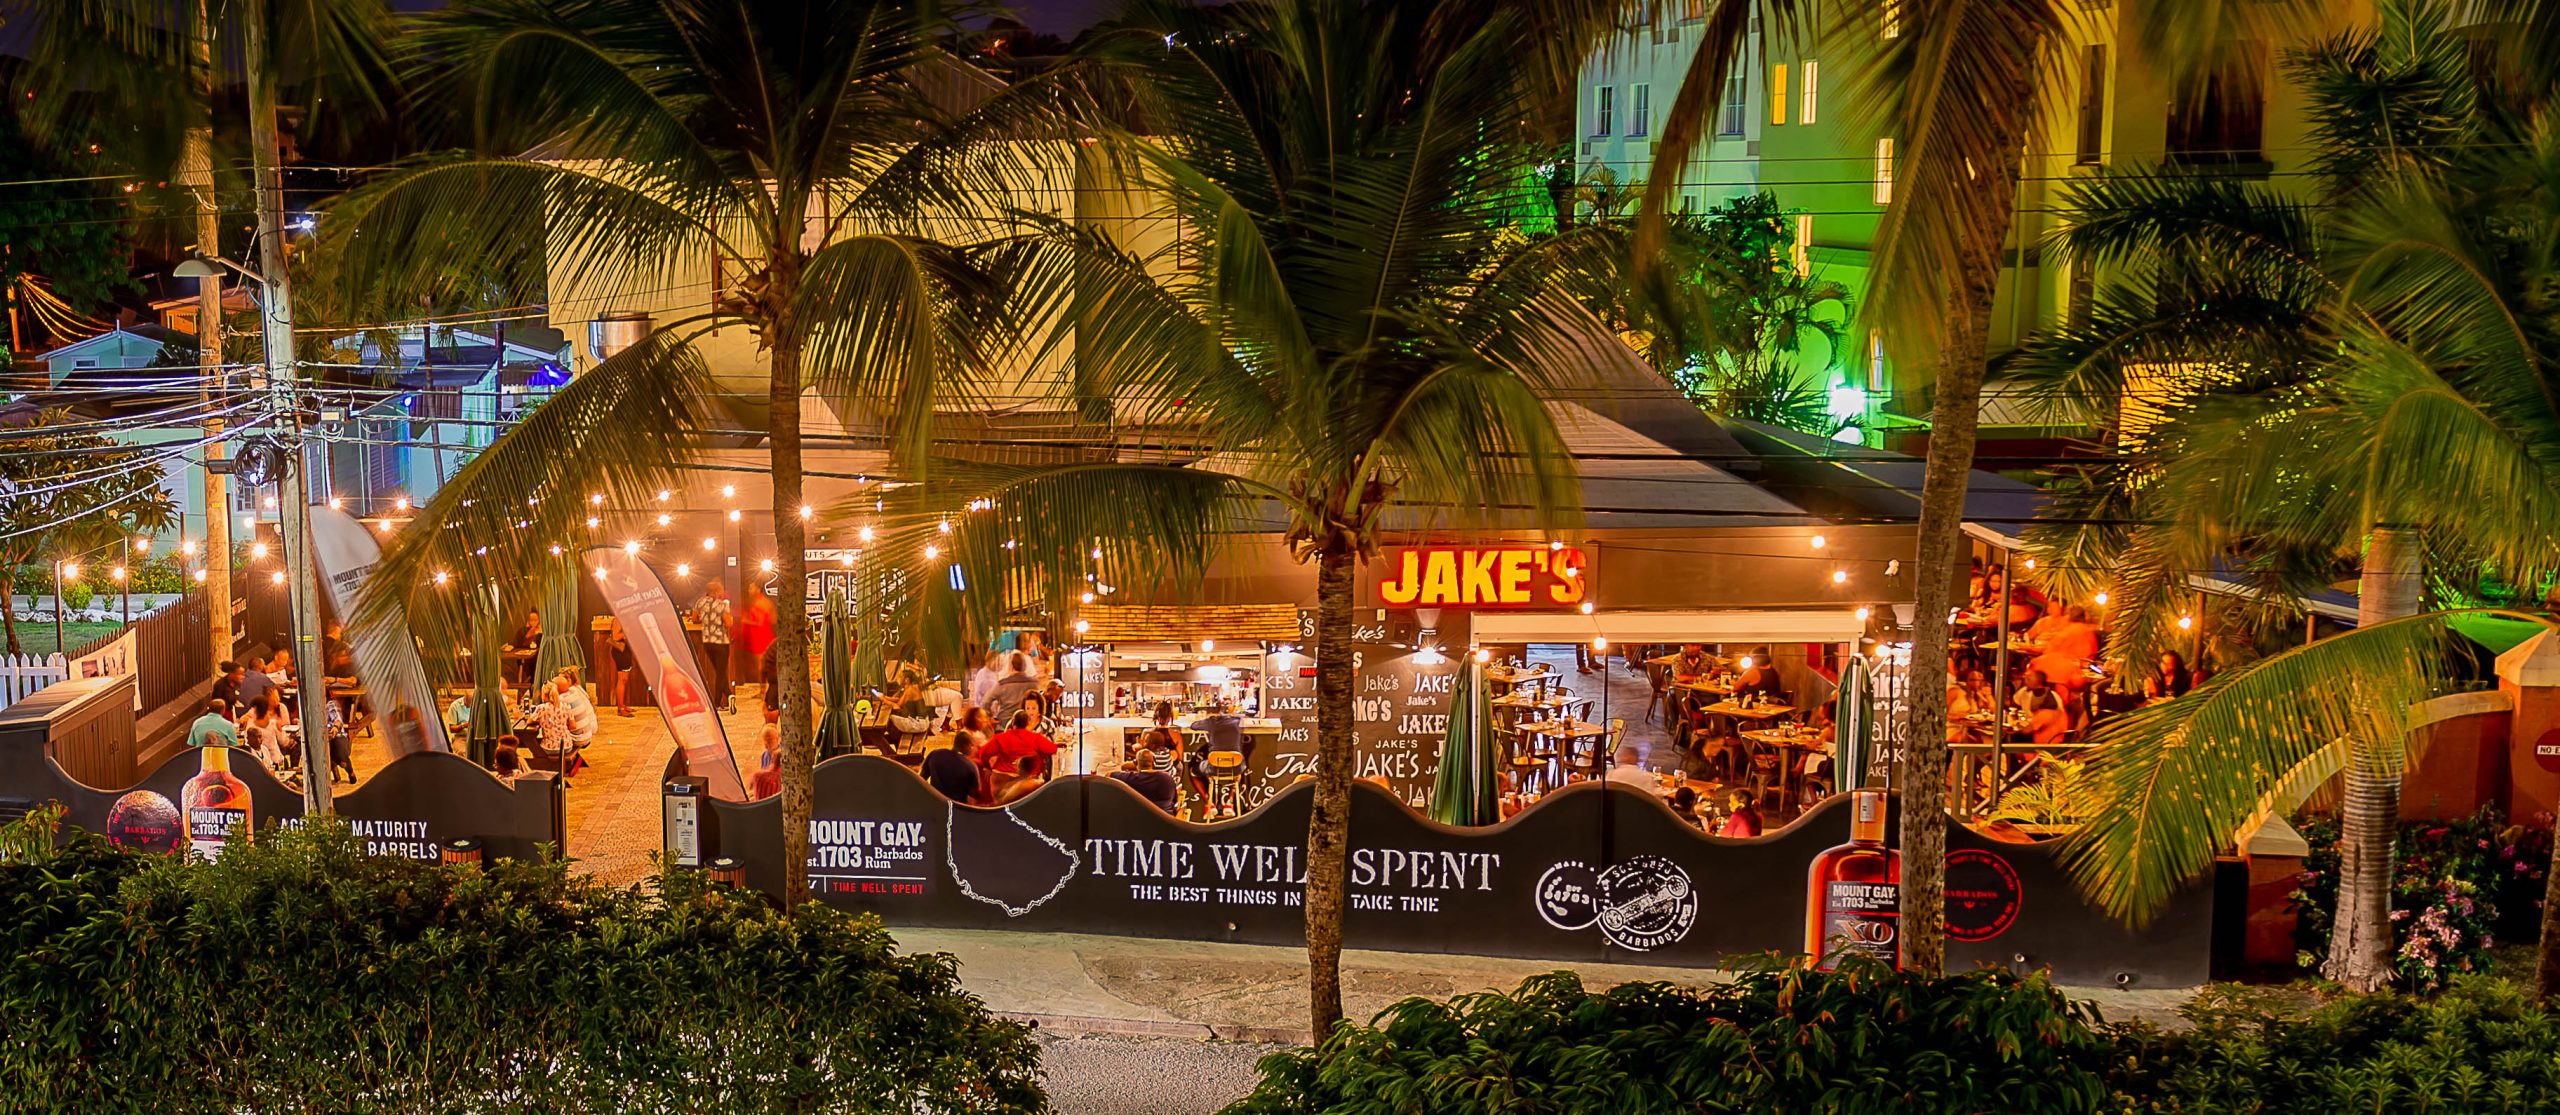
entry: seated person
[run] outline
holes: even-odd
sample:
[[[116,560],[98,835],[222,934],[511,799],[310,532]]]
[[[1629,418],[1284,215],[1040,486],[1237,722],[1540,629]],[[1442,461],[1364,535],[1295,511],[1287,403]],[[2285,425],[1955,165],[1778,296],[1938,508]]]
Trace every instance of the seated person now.
[[[1171,814],[1177,806],[1178,782],[1165,768],[1169,765],[1173,741],[1170,734],[1160,729],[1150,729],[1134,748],[1129,763],[1109,777],[1126,785],[1163,811]]]
[[[1685,644],[1672,664],[1670,671],[1675,681],[1692,682],[1710,675],[1715,665],[1715,661],[1700,644]]]
[[[1698,796],[1693,788],[1682,786],[1674,790],[1668,802],[1673,813],[1692,827],[1703,827],[1703,822],[1697,813]]]
[[[526,770],[521,754],[512,744],[502,741],[493,753],[491,760],[491,771],[503,782],[512,786]]]
[[[1755,647],[1750,658],[1750,665],[1741,675],[1732,694],[1736,699],[1755,694],[1783,704],[1787,696],[1776,665],[1772,659],[1769,646]]]
[[[1728,797],[1730,812],[1718,833],[1722,837],[1739,838],[1758,837],[1762,832],[1762,821],[1758,806],[1757,795],[1747,790],[1736,789]]]
[[[999,778],[1000,783],[994,803],[1000,806],[1010,804],[1028,796],[1048,781],[1041,771],[1040,760],[1027,756],[1020,758],[1010,778]]]
[[[928,784],[949,800],[964,804],[980,804],[983,774],[979,764],[973,756],[978,747],[975,734],[964,728],[949,733],[946,745],[929,751],[923,758],[919,772]]]
[[[1032,760],[1036,771],[1043,777],[1047,777],[1051,758],[1059,751],[1059,745],[1049,737],[1037,731],[1038,712],[1028,709],[1015,711],[1010,719],[1008,729],[995,735],[982,750],[979,759],[982,765],[1002,776],[1020,770],[1024,759]]]

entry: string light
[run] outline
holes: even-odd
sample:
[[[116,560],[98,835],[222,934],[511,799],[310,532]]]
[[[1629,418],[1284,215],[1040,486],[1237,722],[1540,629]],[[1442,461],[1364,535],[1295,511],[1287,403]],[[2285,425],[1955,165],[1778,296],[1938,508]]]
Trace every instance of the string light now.
[[[1551,552],[1556,551],[1562,551],[1564,543],[1560,540],[1551,540],[1548,545]]]
[[[1580,614],[1589,615],[1594,614],[1595,606],[1593,602],[1586,600],[1579,605]]]
[[[1215,645],[1214,640],[1204,639],[1201,644],[1201,648],[1204,653],[1214,653]]]
[[[284,572],[279,570],[271,574],[271,582],[277,585],[281,585],[285,583],[286,579]]]
[[[1871,608],[1865,606],[1861,606],[1856,609],[1855,614],[1856,618],[1862,623],[1867,621],[1871,618],[1872,612]]]
[[[731,509],[727,514],[727,520],[732,523],[737,523],[742,521],[742,511],[735,509]]]
[[[683,562],[679,562],[674,570],[679,577],[685,577],[690,575],[690,567],[689,563]]]
[[[2033,571],[2036,567],[2036,558],[2030,557],[2025,559],[2024,563],[2026,570]]]
[[[139,554],[146,554],[150,552],[153,544],[152,539],[145,537],[134,540],[134,551]]]
[[[799,508],[799,517],[804,520],[811,518],[814,514],[814,509],[812,505],[804,504]]]
[[[2176,621],[2176,626],[2182,631],[2192,629],[2194,621],[2192,615],[2181,614]]]
[[[672,495],[671,489],[660,489],[656,494],[657,501],[662,502],[668,501]]]
[[[591,493],[588,499],[591,506],[601,506],[605,498],[602,493]]]
[[[1490,662],[1492,656],[1490,649],[1478,648],[1473,651],[1473,658],[1477,664],[1482,665]]]
[[[932,544],[927,544],[923,549],[923,555],[926,560],[933,560],[939,557],[939,547]]]
[[[607,572],[603,567],[598,567],[593,570],[593,575],[596,580],[601,582],[607,579]]]
[[[254,531],[257,521],[255,516],[244,514],[241,518],[241,526],[243,530],[247,530]]]
[[[707,536],[702,539],[702,548],[706,551],[716,551],[717,547],[717,540],[716,536]]]
[[[722,486],[721,493],[724,498],[735,498],[736,494],[736,487],[732,484]]]
[[[2103,607],[2107,605],[2110,598],[2108,593],[2102,590],[2094,593],[2092,597],[2093,602],[2098,606]]]
[[[760,572],[769,573],[773,572],[775,567],[775,563],[771,558],[760,560],[758,568]]]
[[[251,559],[261,560],[267,557],[269,553],[269,548],[265,542],[255,542],[250,548]]]
[[[340,497],[332,497],[329,501],[329,506],[332,511],[342,511],[344,508],[344,500]]]
[[[67,578],[75,578],[79,575],[80,567],[77,562],[64,562],[62,569],[62,575]]]
[[[1810,547],[1816,550],[1820,550],[1826,547],[1827,541],[1824,535],[1817,533],[1810,536]]]
[[[437,570],[432,575],[431,579],[433,584],[438,586],[442,586],[446,584],[449,578],[449,574],[443,570]]]
[[[1102,557],[1102,551],[1099,547],[1095,547],[1090,552],[1090,557],[1094,560],[1100,560]]]
[[[662,513],[656,516],[656,522],[659,527],[667,527],[671,525],[672,519],[670,514]]]
[[[855,562],[854,554],[850,551],[846,551],[838,553],[838,562],[840,566],[847,567],[851,567]]]
[[[951,533],[952,527],[949,519],[942,519],[937,522],[938,533],[947,534]]]
[[[1090,591],[1086,591],[1081,594],[1080,603],[1091,605],[1095,600],[1095,594]]]
[[[636,557],[640,552],[642,547],[640,542],[636,540],[630,540],[625,543],[623,547],[624,552],[628,555]]]
[[[377,524],[377,528],[380,533],[389,533],[393,528],[393,522],[388,519],[382,519]]]
[[[197,551],[197,544],[192,539],[182,539],[180,545],[181,556],[194,556]]]
[[[1074,623],[1074,630],[1080,635],[1084,634],[1089,631],[1089,622],[1080,619]]]
[[[410,500],[407,496],[403,496],[396,499],[394,503],[395,510],[399,512],[406,512],[411,510],[412,505]]]
[[[1016,549],[1017,545],[1017,541],[1009,538],[1002,543],[1002,548],[1009,551]]]
[[[1836,569],[1831,572],[1830,578],[1833,584],[1838,585],[1844,585],[1848,579],[1848,573],[1844,570],[1840,569]]]
[[[1592,640],[1592,648],[1596,651],[1606,651],[1608,647],[1608,639],[1604,636],[1595,636]]]
[[[561,545],[554,543],[547,547],[551,556],[560,556],[563,551]]]
[[[875,533],[873,526],[868,525],[861,526],[856,534],[861,542],[868,543],[874,541]]]
[[[273,495],[269,495],[262,498],[261,505],[268,509],[275,509],[278,505],[277,499]]]
[[[192,570],[192,576],[194,580],[200,583],[206,581],[207,577],[206,570],[200,567]]]
[[[116,565],[111,567],[111,576],[115,581],[120,582],[124,581],[127,575],[127,570],[125,566],[121,565]]]
[[[586,528],[595,529],[600,527],[601,519],[590,515],[585,521]]]

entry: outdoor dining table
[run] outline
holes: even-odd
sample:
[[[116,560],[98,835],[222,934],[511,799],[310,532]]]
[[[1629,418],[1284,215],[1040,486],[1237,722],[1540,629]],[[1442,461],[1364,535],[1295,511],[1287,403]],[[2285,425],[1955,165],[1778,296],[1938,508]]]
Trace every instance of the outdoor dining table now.
[[[1558,676],[1547,664],[1524,667],[1496,666],[1487,667],[1484,672],[1488,680],[1496,684],[1515,685],[1527,682],[1543,682],[1553,680]]]
[[[1802,772],[1798,762],[1786,752],[1796,752],[1802,755],[1827,754],[1826,743],[1816,731],[1786,727],[1782,728],[1745,730],[1741,734],[1745,740],[1779,750],[1782,786],[1789,802],[1799,801],[1802,793]]]
[[[2042,654],[2046,648],[2044,642],[2019,636],[2012,636],[2007,643],[2007,649],[2013,653]],[[1985,650],[1997,650],[2002,646],[1997,638],[1982,641],[1976,645]]]
[[[1766,721],[1776,719],[1796,713],[1796,709],[1791,706],[1773,704],[1747,707],[1728,699],[1702,708],[1701,713],[1728,716],[1743,720]]]
[[[1565,699],[1532,692],[1516,692],[1493,698],[1488,702],[1491,706],[1506,708],[1527,708],[1542,709],[1558,707],[1565,703]]]

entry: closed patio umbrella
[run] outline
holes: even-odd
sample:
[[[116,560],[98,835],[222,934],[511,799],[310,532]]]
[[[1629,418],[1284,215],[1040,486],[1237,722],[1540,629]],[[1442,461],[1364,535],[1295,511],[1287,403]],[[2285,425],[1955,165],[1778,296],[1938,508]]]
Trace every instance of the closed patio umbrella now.
[[[563,667],[577,667],[582,683],[589,677],[578,629],[579,599],[573,564],[565,558],[545,576],[541,601],[543,631],[536,649],[534,678],[537,684],[556,677]]]
[[[1485,678],[1471,655],[1463,663],[1457,683],[1429,810],[1432,819],[1444,824],[1467,826],[1494,825],[1500,818]]]
[[[829,589],[819,634],[822,642],[821,675],[823,709],[818,726],[816,740],[820,755],[847,754],[859,749],[859,732],[853,706],[855,700],[854,671],[847,640],[851,624],[842,590]]]
[[[1872,756],[1870,748],[1873,714],[1867,667],[1863,656],[1849,655],[1842,667],[1834,707],[1836,760],[1838,767],[1838,789],[1844,791],[1865,786],[1871,774]]]
[[[470,722],[467,728],[467,755],[475,762],[485,766],[490,762],[497,741],[510,731],[510,713],[504,697],[502,684],[503,654],[502,616],[493,587],[489,592],[482,623],[478,625],[472,653],[474,680]]]

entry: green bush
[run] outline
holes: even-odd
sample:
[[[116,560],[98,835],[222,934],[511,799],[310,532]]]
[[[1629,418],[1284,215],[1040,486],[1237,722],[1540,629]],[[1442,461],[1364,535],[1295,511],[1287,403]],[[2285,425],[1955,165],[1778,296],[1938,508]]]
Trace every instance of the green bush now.
[[[810,904],[785,915],[756,895],[706,887],[693,872],[658,879],[654,895],[571,879],[560,862],[453,868],[366,856],[340,825],[273,831],[205,866],[116,849],[85,833],[53,838],[41,813],[0,832],[0,1091],[9,1110],[104,1112],[977,1112],[1041,1110],[1036,1048],[1023,1027],[995,1019],[960,987],[948,956],[897,956],[879,923]]]
[[[2496,939],[2529,940],[2538,932],[2545,878],[2551,859],[2551,815],[2541,814],[2530,823],[2508,824],[2495,806],[2485,806],[2474,815],[2456,820],[2402,822],[2395,837],[2392,913],[2395,970],[2404,989],[2435,990],[2458,973],[2484,970]],[[2327,948],[2337,901],[2340,823],[2333,816],[2297,821],[2311,850],[2290,900],[2297,913],[2296,938],[2299,965],[2310,969]]]
[[[2265,996],[2209,990],[2184,1012],[2196,1026],[2185,1033],[2130,1026],[2120,1032],[2118,1089],[2144,1101],[2136,1110],[2167,1113],[2250,1112],[2266,1115],[2335,1115],[2340,1112],[2544,1112],[2560,1109],[2560,1015],[2540,1008],[2517,985],[2487,976],[2455,976],[2445,993],[2425,999],[2404,995],[2351,996],[2314,1008],[2287,1010],[2269,1006]]]
[[[1988,970],[1934,981],[1855,962],[1835,974],[1769,963],[1743,971],[1733,983],[1699,989],[1647,982],[1591,994],[1567,971],[1532,977],[1512,993],[1464,995],[1446,1004],[1416,998],[1393,1005],[1369,1026],[1344,1025],[1319,1047],[1274,1054],[1260,1061],[1261,1082],[1227,1115],[1272,1115],[1314,1111],[1453,1114],[1479,1112],[2093,1112],[2113,1109],[2104,1079],[2111,1048],[2088,1007],[2068,1001],[2043,979]]]

